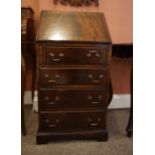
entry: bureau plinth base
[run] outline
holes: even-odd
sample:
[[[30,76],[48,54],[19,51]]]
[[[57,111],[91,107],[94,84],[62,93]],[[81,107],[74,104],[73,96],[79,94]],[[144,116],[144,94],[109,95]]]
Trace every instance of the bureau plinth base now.
[[[51,141],[64,140],[71,140],[75,139],[76,140],[92,140],[103,141],[107,141],[108,139],[108,132],[105,130],[97,130],[93,131],[82,131],[66,132],[46,132],[38,131],[36,139],[36,143],[39,144],[46,144]]]

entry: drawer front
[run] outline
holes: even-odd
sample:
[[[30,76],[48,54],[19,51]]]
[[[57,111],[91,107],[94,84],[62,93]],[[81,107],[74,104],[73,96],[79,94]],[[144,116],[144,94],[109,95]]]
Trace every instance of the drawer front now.
[[[83,64],[96,65],[107,64],[108,59],[108,55],[109,47],[110,46],[106,45],[102,47],[97,48],[99,47],[61,47],[45,46],[43,51],[45,55],[43,58],[43,63],[48,65],[49,64]]]
[[[51,69],[45,69],[45,68],[40,70],[40,81],[43,87],[44,86],[48,86],[62,84],[107,84],[108,82],[109,77],[108,73],[108,69],[98,69],[94,68],[90,69],[59,69],[55,68]]]
[[[97,111],[91,111],[87,112],[83,111],[84,112],[79,111],[81,112],[60,112],[40,113],[40,121],[39,123],[40,129],[44,130],[57,131],[77,130],[81,130],[85,129],[88,130],[101,129],[105,128],[106,124],[106,118],[105,111],[95,112]]]
[[[77,108],[88,107],[107,107],[107,86],[103,86],[101,90],[93,89],[95,90],[60,90],[62,89],[56,90],[41,90],[39,94],[40,102],[40,106],[42,109],[43,110],[50,110],[53,108],[74,108],[79,107]]]

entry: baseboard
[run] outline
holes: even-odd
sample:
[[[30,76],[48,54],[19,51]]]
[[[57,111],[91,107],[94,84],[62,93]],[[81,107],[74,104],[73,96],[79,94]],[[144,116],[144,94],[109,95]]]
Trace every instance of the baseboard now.
[[[114,93],[113,98],[108,108],[111,109],[127,108],[131,107],[130,106],[130,94],[115,94]]]
[[[32,104],[32,95],[31,91],[25,91],[24,96],[24,104],[27,105]]]
[[[115,94],[114,93],[113,98],[108,108],[111,109],[116,109],[125,108],[129,108],[130,106],[130,94]],[[29,105],[33,103],[33,110],[37,112],[38,110],[38,108],[37,103],[38,105],[37,91],[35,91],[35,96],[33,100],[33,101],[32,103],[31,91],[27,91],[25,92],[24,101],[25,105]]]

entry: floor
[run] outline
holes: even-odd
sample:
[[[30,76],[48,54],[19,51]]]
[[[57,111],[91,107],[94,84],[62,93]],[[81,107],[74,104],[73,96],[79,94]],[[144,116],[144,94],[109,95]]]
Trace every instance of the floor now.
[[[128,121],[129,111],[128,109],[112,110],[108,110],[107,126],[109,133],[109,138],[107,142],[89,141],[79,141],[74,140],[70,141],[66,141],[52,142],[45,145],[36,145],[35,139],[35,135],[37,131],[37,114],[33,112],[30,108],[26,108],[25,110],[26,122],[27,131],[27,135],[21,137],[21,145],[22,145],[21,149],[22,155],[133,155],[132,150],[133,140],[132,138],[128,138],[126,135],[125,129]]]

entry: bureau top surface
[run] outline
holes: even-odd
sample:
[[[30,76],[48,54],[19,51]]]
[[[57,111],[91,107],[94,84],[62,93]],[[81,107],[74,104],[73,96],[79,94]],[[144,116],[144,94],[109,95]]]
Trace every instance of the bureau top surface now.
[[[110,43],[111,41],[110,37],[105,18],[103,13],[82,12],[68,12],[48,11],[42,11],[40,18],[40,22],[39,29],[37,35],[37,41],[41,42],[44,41],[60,41],[65,42],[63,41],[80,42],[103,42]]]

